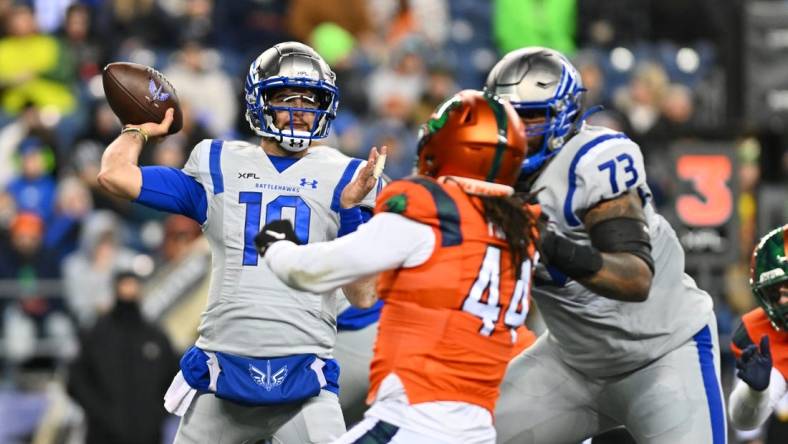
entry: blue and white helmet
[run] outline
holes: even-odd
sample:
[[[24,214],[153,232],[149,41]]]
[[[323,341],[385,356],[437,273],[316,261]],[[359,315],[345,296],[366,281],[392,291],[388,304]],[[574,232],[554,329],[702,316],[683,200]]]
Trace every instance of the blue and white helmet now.
[[[328,137],[331,122],[336,116],[339,100],[339,93],[335,83],[335,74],[319,54],[307,45],[297,42],[285,42],[276,45],[260,54],[250,67],[245,83],[246,117],[252,130],[260,136],[275,138],[284,149],[295,152],[305,150],[313,140]],[[269,101],[276,89],[289,88],[306,88],[316,93],[317,108],[302,108],[287,106],[273,106]],[[293,112],[312,113],[316,115],[309,131],[294,129]],[[290,127],[281,129],[275,126],[275,114],[280,111],[290,112]]]
[[[527,47],[509,52],[494,66],[487,78],[485,89],[509,101],[522,117],[546,116],[545,124],[527,125],[526,130],[528,138],[543,136],[541,146],[533,152],[529,152],[523,164],[522,173],[527,176],[537,171],[545,162],[559,151],[569,137],[573,135],[580,122],[582,105],[581,97],[584,90],[578,70],[561,54],[551,49],[540,47]]]

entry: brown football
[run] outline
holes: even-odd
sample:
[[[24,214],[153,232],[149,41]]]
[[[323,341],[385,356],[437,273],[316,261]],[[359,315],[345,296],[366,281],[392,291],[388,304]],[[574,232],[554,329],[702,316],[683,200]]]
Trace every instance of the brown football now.
[[[160,123],[163,119],[167,108],[174,108],[174,120],[169,129],[169,134],[173,134],[179,131],[182,127],[183,120],[180,105],[174,87],[161,73],[150,67],[140,64],[125,62],[115,62],[107,65],[102,72],[103,87],[107,100],[111,108],[123,124],[141,124],[149,122]]]

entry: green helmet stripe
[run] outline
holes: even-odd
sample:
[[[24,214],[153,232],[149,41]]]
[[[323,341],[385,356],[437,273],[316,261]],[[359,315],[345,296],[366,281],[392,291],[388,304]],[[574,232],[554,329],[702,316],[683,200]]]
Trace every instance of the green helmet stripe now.
[[[506,149],[507,143],[508,122],[505,109],[499,100],[495,97],[488,94],[483,94],[486,100],[495,115],[498,129],[498,141],[496,147],[496,151],[491,168],[486,178],[486,182],[493,182],[499,171],[504,153]]]

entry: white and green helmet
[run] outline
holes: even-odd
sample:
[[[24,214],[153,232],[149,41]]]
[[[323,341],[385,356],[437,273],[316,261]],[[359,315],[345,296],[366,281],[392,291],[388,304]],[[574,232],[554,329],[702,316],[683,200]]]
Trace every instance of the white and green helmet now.
[[[772,326],[779,331],[788,332],[788,304],[780,303],[781,294],[780,287],[788,283],[788,224],[771,231],[761,239],[754,251],[751,262],[751,270],[750,285],[759,305],[764,309],[771,322]]]

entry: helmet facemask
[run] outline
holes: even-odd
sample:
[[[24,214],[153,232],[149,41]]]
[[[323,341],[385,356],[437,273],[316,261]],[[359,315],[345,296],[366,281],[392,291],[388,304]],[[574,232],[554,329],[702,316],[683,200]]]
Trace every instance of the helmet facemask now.
[[[750,285],[758,303],[766,313],[773,327],[779,331],[788,332],[788,303],[780,303],[784,296],[788,294],[788,255],[788,224],[772,231],[762,238],[752,254]]]
[[[523,164],[522,171],[524,175],[529,175],[537,171],[548,160],[556,154],[575,130],[581,107],[580,103],[582,94],[585,90],[581,87],[574,91],[571,91],[562,97],[555,97],[543,102],[511,102],[520,117],[527,118],[537,116],[544,117],[544,123],[526,125],[526,132],[529,138],[541,138],[541,144],[537,149],[529,152]],[[560,93],[560,89],[555,92]]]
[[[509,101],[524,121],[534,117],[544,117],[544,123],[526,123],[526,129],[529,139],[542,139],[538,147],[530,147],[527,157],[522,166],[522,174],[528,176],[538,171],[546,161],[556,154],[574,133],[581,122],[582,93],[585,91],[578,71],[563,55],[551,49],[539,47],[529,47],[510,52],[492,69],[487,79],[485,89]]]
[[[336,116],[339,100],[339,92],[334,83],[335,76],[328,65],[312,48],[297,42],[286,42],[275,46],[264,52],[252,63],[245,84],[246,118],[253,131],[258,135],[276,140],[283,149],[294,152],[298,152],[308,148],[313,140],[328,137],[331,122]],[[289,124],[280,129],[276,124],[276,114],[287,112]],[[308,127],[298,127],[298,120],[305,121],[310,119],[297,118],[298,114],[314,116]],[[285,94],[284,99],[273,101],[285,89],[290,89],[293,94]]]
[[[338,93],[335,87],[328,85],[321,85],[317,87],[308,86],[311,82],[306,79],[273,79],[258,83],[254,89],[255,102],[262,105],[247,105],[247,117],[254,123],[253,128],[258,135],[275,139],[281,147],[289,151],[297,152],[307,148],[311,144],[312,140],[325,138],[329,132],[331,121],[335,117],[336,105]],[[313,120],[309,128],[297,128],[297,113],[314,115]],[[289,124],[283,128],[279,129],[276,124],[276,112],[289,112],[288,120]],[[275,96],[286,88],[286,84],[292,85],[294,92],[285,96],[282,100],[272,103]],[[301,102],[300,106],[294,104],[299,101]],[[305,94],[306,90],[313,94]]]

